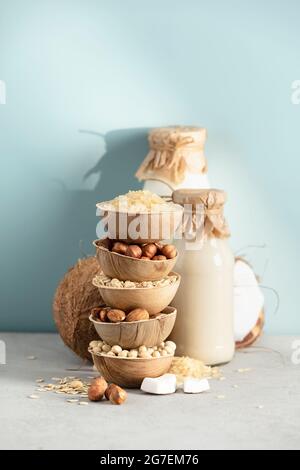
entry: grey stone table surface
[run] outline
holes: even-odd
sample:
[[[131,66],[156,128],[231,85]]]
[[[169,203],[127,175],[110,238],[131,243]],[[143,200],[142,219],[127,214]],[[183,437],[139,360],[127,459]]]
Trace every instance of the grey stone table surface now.
[[[122,406],[115,406],[106,401],[85,406],[66,402],[67,397],[50,392],[36,392],[36,379],[40,377],[51,382],[52,377],[76,376],[86,379],[94,373],[91,366],[85,364],[64,346],[57,334],[18,334],[0,333],[1,349],[6,345],[6,365],[0,365],[0,449],[146,449],[190,449],[300,449],[300,372],[299,355],[293,347],[300,349],[300,342],[294,337],[264,337],[253,347],[237,353],[233,361],[221,369],[226,380],[211,380],[211,392],[199,395],[188,395],[181,392],[166,396],[154,396],[144,394],[138,390],[129,391],[128,401]],[[39,394],[39,399],[27,398],[32,394]],[[27,356],[36,356],[34,361]],[[238,369],[250,369],[242,372]]]

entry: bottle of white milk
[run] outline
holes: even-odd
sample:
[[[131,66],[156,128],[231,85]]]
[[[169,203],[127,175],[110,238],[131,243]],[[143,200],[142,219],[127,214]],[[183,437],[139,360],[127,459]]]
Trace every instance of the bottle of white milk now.
[[[233,281],[234,257],[228,243],[229,231],[223,215],[223,207],[226,199],[225,192],[218,190],[187,190],[183,189],[173,192],[173,201],[185,207],[185,217],[181,230],[182,238],[174,240],[180,255],[175,269],[182,277],[180,288],[172,304],[178,311],[176,323],[171,338],[177,345],[176,355],[198,358],[208,365],[222,364],[228,362],[233,358],[235,349],[234,334],[234,304]]]

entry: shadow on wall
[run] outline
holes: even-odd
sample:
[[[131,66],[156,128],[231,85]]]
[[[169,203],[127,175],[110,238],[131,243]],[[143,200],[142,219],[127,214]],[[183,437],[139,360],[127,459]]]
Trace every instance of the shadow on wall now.
[[[52,300],[57,284],[69,267],[86,254],[95,254],[91,241],[96,238],[96,202],[114,197],[131,189],[139,189],[141,185],[134,176],[139,165],[145,156],[148,148],[147,140],[148,128],[113,130],[104,135],[87,130],[78,131],[95,138],[103,139],[106,147],[105,153],[100,157],[96,165],[88,170],[83,176],[83,180],[96,175],[97,181],[92,190],[69,190],[62,181],[56,181],[56,185],[48,188],[33,175],[29,175],[31,192],[20,197],[26,197],[26,212],[21,212],[18,222],[23,233],[22,244],[17,243],[9,236],[6,242],[7,253],[14,253],[13,259],[9,258],[7,274],[1,286],[1,303],[5,317],[1,321],[1,330],[49,331],[54,329],[52,317]],[[20,266],[24,267],[25,274],[15,290],[15,273],[19,271]],[[13,206],[11,214],[18,209]],[[16,312],[13,316],[8,313]]]
[[[85,134],[98,136],[104,140],[106,148],[105,154],[99,160],[97,164],[84,175],[84,179],[88,178],[92,175],[98,175],[98,181],[94,189],[94,191],[98,197],[103,195],[106,198],[112,198],[117,194],[121,194],[128,191],[128,189],[138,189],[140,186],[134,175],[140,163],[145,156],[148,149],[147,137],[149,129],[144,128],[138,128],[134,129],[126,129],[114,130],[103,135],[103,134],[87,130],[78,131]]]
[[[89,244],[96,236],[96,225],[98,221],[96,217],[96,203],[100,201],[110,199],[120,194],[126,193],[130,189],[138,189],[142,186],[135,177],[135,173],[140,163],[147,153],[148,146],[147,139],[148,129],[142,128],[136,129],[126,129],[114,130],[104,134],[88,130],[79,130],[80,133],[94,137],[98,137],[104,141],[105,147],[105,153],[99,158],[98,162],[83,175],[83,180],[87,180],[91,177],[97,178],[93,190],[65,191],[63,197],[68,198],[67,219],[63,222],[72,229],[65,231],[72,237],[71,241],[72,245],[78,247],[80,239],[88,246],[87,253],[93,252],[93,247]]]
[[[90,242],[96,238],[96,226],[98,222],[96,215],[96,203],[102,200],[110,199],[120,194],[126,193],[130,189],[138,189],[142,187],[134,175],[140,163],[146,155],[148,148],[147,136],[149,129],[142,128],[120,129],[111,131],[104,135],[90,130],[79,130],[81,134],[89,135],[93,138],[98,137],[105,142],[105,153],[99,157],[98,162],[83,175],[83,181],[96,176],[96,184],[92,190],[68,190],[64,186],[59,197],[64,201],[65,207],[61,221],[57,221],[60,228],[55,233],[55,240],[53,248],[61,252],[60,260],[53,270],[56,275],[56,282],[69,266],[81,255],[79,245],[82,240],[82,252],[88,254],[93,254],[94,250]],[[66,260],[66,253],[69,253]]]

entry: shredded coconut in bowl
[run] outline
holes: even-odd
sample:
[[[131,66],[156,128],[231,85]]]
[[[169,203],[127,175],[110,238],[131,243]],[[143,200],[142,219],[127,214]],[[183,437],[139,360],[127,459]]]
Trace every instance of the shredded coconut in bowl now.
[[[181,210],[181,207],[177,205],[172,202],[168,202],[164,199],[157,195],[147,190],[140,190],[136,191],[129,191],[126,195],[121,195],[112,200],[99,203],[96,205],[100,209],[110,211],[128,212],[137,213],[162,212],[168,212],[176,210]]]

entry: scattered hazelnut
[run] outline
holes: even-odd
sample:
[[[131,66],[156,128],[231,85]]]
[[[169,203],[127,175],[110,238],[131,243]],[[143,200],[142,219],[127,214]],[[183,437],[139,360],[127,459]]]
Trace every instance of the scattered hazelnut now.
[[[127,247],[126,254],[125,252],[126,256],[127,256],[139,259],[142,255],[142,249],[137,245],[130,245]]]
[[[105,397],[113,404],[119,405],[123,404],[126,400],[127,398],[127,394],[125,390],[124,390],[120,387],[114,384],[110,384],[106,390],[105,393]]]
[[[107,318],[108,318],[110,322],[115,323],[121,322],[125,320],[126,316],[125,312],[121,310],[117,309],[112,309],[107,312]]]
[[[177,255],[177,251],[175,246],[170,244],[167,244],[162,247],[160,251],[161,251],[162,255],[166,256],[167,259],[171,259],[176,257]]]
[[[127,250],[128,246],[126,243],[120,242],[115,242],[113,246],[111,251],[120,254],[125,255]]]
[[[102,400],[103,397],[108,386],[107,382],[106,381],[103,377],[98,377],[93,380],[88,390],[88,397],[90,401],[98,401]]]
[[[168,259],[165,257],[167,256],[162,255],[157,255],[153,257],[152,260],[155,261],[159,261]]]
[[[142,308],[136,308],[127,314],[125,322],[141,321],[144,320],[149,320],[149,314],[147,310]]]
[[[150,243],[142,246],[142,250],[143,256],[145,256],[151,259],[154,255],[155,256],[158,250],[157,246],[153,243]]]

